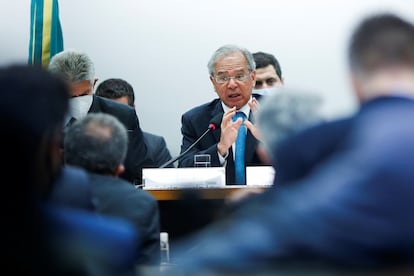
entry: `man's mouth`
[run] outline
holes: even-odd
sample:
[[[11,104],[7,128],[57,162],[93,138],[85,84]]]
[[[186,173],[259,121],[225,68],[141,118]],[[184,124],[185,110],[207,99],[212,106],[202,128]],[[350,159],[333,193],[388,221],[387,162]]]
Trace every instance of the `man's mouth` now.
[[[233,93],[235,94],[231,94],[227,97],[232,98],[236,98],[240,96],[242,94],[238,93]]]

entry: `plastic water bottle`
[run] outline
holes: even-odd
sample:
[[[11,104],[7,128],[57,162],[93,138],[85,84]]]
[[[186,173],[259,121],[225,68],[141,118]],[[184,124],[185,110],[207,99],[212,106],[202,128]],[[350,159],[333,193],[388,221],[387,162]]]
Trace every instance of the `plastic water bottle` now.
[[[166,232],[161,232],[160,235],[160,240],[161,258],[161,264],[168,264],[170,263],[169,248],[169,240],[168,233]]]

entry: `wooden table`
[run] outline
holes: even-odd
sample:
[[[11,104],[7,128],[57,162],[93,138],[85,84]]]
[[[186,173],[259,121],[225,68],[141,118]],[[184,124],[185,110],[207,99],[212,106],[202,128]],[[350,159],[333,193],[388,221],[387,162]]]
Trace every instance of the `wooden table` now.
[[[236,193],[240,193],[245,192],[245,193],[254,192],[264,191],[267,187],[261,186],[254,186],[228,185],[223,187],[217,188],[205,188],[183,189],[167,189],[163,190],[157,189],[154,190],[150,189],[144,189],[153,195],[158,201],[171,200],[178,200],[182,199],[183,195],[190,192],[196,194],[201,199],[227,199]]]
[[[267,187],[259,186],[252,186],[228,185],[220,188],[203,188],[169,189],[162,190],[158,189],[144,189],[153,195],[157,199],[159,207],[160,213],[161,231],[169,233],[171,241],[187,235],[204,227],[215,220],[221,212],[222,208],[226,206],[226,201],[234,197],[239,194],[264,191]]]

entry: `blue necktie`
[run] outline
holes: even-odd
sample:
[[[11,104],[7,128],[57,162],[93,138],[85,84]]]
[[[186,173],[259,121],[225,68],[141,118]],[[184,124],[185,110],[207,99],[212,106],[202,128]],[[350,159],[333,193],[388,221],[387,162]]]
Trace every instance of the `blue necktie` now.
[[[245,125],[242,123],[238,131],[238,133],[235,144],[235,184],[246,184],[245,179],[245,165],[244,163],[245,147],[247,130]],[[235,121],[239,118],[241,118],[244,123],[245,118],[245,114],[242,112],[236,112],[235,116],[233,116],[232,120]]]

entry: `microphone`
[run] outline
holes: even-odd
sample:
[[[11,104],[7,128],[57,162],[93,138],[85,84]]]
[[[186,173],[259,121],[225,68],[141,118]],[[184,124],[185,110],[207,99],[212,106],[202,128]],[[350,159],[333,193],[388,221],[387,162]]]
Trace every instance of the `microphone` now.
[[[170,165],[181,158],[182,157],[186,154],[199,143],[200,140],[211,131],[213,131],[220,127],[221,122],[223,114],[224,113],[219,113],[211,119],[207,129],[200,137],[183,152],[175,158],[171,159],[159,167],[160,168],[164,168]]]

